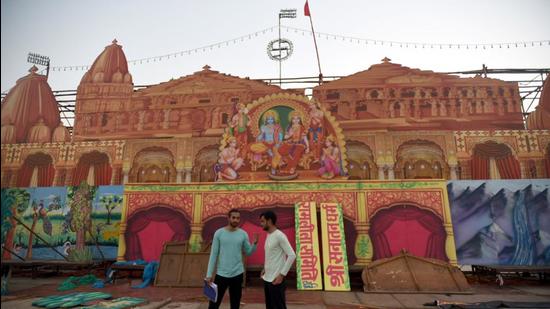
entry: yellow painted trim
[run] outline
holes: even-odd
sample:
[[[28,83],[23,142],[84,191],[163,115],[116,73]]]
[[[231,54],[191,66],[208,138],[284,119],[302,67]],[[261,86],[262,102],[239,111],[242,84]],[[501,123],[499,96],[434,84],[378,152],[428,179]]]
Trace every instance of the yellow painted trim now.
[[[119,237],[117,257],[117,261],[124,261],[125,259],[126,245],[125,234],[127,226],[128,207],[127,202],[127,195],[128,194],[124,193],[123,198],[121,217],[119,229]]]

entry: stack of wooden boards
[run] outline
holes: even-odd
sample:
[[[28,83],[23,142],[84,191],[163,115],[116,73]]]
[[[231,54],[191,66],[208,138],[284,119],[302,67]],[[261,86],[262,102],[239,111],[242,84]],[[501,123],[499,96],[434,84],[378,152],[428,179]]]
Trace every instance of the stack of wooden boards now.
[[[203,252],[188,252],[188,247],[187,242],[167,242],[164,246],[163,251],[160,258],[159,267],[155,280],[155,286],[166,287],[203,287],[203,280],[207,270],[209,255],[209,248],[206,247],[201,250]]]

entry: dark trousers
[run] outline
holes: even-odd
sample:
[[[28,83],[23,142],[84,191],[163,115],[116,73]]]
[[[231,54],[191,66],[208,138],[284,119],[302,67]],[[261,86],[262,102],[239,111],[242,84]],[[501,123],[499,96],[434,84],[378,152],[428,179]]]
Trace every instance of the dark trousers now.
[[[281,284],[274,285],[270,282],[264,281],[264,291],[265,295],[266,309],[286,309],[285,290],[286,292],[286,282],[284,279]]]
[[[218,293],[217,302],[215,303],[210,300],[208,309],[218,309],[222,301],[227,288],[229,288],[230,302],[230,309],[239,309],[240,305],[241,298],[242,292],[243,274],[239,275],[234,277],[229,278],[218,275],[215,276],[214,282],[218,288]]]

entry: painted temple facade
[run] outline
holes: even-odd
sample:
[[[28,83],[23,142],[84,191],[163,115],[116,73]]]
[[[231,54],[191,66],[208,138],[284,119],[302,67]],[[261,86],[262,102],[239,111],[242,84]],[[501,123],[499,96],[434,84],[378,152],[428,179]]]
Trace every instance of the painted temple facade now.
[[[221,73],[206,65],[195,73],[135,91],[123,48],[115,40],[97,58],[82,78],[77,91],[74,127],[72,133],[60,122],[58,105],[46,80],[34,67],[10,91],[2,103],[1,188],[75,186],[85,181],[94,186],[124,185],[124,198],[117,259],[143,258],[143,246],[158,246],[158,239],[136,239],[143,219],[137,215],[148,212],[157,218],[179,218],[185,229],[165,239],[189,240],[195,251],[213,235],[212,226],[223,226],[226,212],[233,206],[245,210],[244,217],[254,221],[258,211],[267,207],[279,209],[289,236],[293,234],[293,204],[299,201],[336,201],[343,207],[350,264],[364,265],[376,258],[392,256],[392,247],[383,252],[372,249],[382,240],[372,229],[385,230],[374,218],[395,206],[418,208],[418,218],[424,210],[434,217],[408,226],[428,235],[438,245],[430,250],[418,249],[419,254],[457,263],[446,185],[447,180],[550,178],[550,87],[547,79],[537,112],[530,114],[525,130],[517,83],[482,77],[465,78],[402,66],[386,58],[364,71],[315,87],[311,97],[305,96],[304,89],[284,89],[263,82]],[[425,230],[430,221],[439,222],[438,230]],[[395,221],[414,213],[393,212]],[[252,257],[251,265],[261,263],[261,257]],[[260,228],[250,222],[249,231]]]

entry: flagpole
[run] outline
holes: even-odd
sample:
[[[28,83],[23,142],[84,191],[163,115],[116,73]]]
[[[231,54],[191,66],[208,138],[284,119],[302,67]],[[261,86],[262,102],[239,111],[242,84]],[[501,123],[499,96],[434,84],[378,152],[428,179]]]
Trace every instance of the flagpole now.
[[[319,73],[319,84],[321,84],[323,80],[323,77],[321,69],[320,60],[317,43],[316,44],[316,39],[314,29],[312,20],[311,13],[309,10],[309,6],[306,0],[306,4],[308,9],[308,14],[310,21],[312,32],[315,48],[317,58]]]
[[[278,43],[279,53],[279,82],[281,89],[282,87],[282,61],[281,56],[282,58],[281,49],[281,15],[279,12],[279,39]]]

